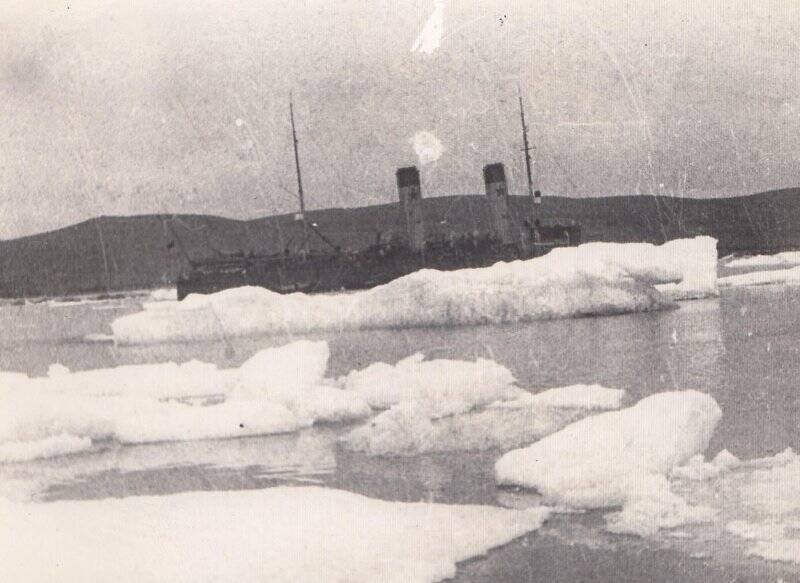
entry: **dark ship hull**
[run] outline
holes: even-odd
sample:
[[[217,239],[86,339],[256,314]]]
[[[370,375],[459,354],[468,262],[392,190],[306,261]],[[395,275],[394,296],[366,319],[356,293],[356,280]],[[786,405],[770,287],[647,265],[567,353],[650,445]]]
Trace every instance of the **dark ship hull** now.
[[[305,258],[300,255],[219,259],[199,264],[177,281],[178,300],[192,293],[208,294],[231,288],[245,286],[258,286],[280,293],[319,293],[366,289],[381,285],[421,269],[433,269],[445,271],[491,266],[497,262],[531,258],[546,253],[551,247],[571,244],[568,236],[559,240],[530,246],[527,250],[515,245],[503,245],[492,241],[428,245],[423,252],[415,252],[406,246],[374,246],[356,253],[310,254]]]

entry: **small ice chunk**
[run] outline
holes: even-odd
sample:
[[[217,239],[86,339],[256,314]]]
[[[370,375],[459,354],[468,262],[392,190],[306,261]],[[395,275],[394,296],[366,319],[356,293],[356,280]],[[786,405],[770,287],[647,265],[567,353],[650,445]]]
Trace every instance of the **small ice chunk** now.
[[[631,492],[621,511],[612,513],[606,516],[607,530],[621,534],[630,534],[646,537],[654,536],[660,529],[672,529],[690,524],[713,522],[718,513],[716,509],[705,506],[691,506],[682,498],[671,492],[666,478],[661,475],[645,475],[642,482],[638,483]]]
[[[518,397],[526,393],[514,385],[515,381],[512,373],[505,367],[493,361],[480,358],[474,362],[453,360],[424,360],[424,355],[418,353],[401,360],[394,366],[383,363],[375,363],[361,370],[353,371],[339,381],[345,389],[360,395],[372,408],[383,409],[403,403],[413,407],[418,414],[436,418],[467,412],[475,408],[494,402]]]
[[[363,418],[371,413],[370,407],[359,395],[326,385],[325,375],[329,357],[329,348],[327,342],[298,341],[285,346],[261,351],[244,363],[239,370],[239,383],[231,394],[232,398],[254,398],[261,397],[283,405],[303,419],[314,421],[336,422]]]
[[[741,461],[727,450],[723,450],[710,462],[705,462],[702,454],[698,454],[692,457],[685,465],[674,468],[671,473],[673,477],[697,481],[705,480],[718,477],[721,474],[740,465]]]

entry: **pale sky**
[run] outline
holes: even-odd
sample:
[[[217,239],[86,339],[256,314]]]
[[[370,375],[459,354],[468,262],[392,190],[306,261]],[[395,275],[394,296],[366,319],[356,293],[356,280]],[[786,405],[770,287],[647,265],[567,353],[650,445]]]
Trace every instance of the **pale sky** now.
[[[577,196],[648,193],[694,196],[726,196],[800,185],[800,3],[796,0],[596,0],[592,1],[348,0],[331,1],[219,0],[0,0],[0,239],[64,226],[93,216],[158,212],[209,213],[243,219],[296,210],[295,182],[288,115],[288,92],[293,89],[308,207],[357,206],[394,201],[394,169],[418,162],[420,134],[437,154],[423,156],[424,195],[482,193],[481,170],[486,162],[505,162],[514,192],[523,193],[524,175],[516,87],[524,95],[534,152],[534,182],[544,193]],[[441,38],[437,49],[414,52],[410,50],[435,12],[441,11]]]

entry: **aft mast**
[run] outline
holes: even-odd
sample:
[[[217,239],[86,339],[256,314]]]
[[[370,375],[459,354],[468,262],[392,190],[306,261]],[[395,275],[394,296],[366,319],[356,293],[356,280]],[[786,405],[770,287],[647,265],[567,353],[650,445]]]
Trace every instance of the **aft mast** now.
[[[306,258],[309,252],[309,240],[308,225],[305,213],[304,193],[303,190],[300,165],[299,159],[298,144],[294,119],[292,94],[290,91],[290,118],[292,130],[292,135],[298,187],[298,193],[300,209],[300,217],[303,223],[303,253]]]
[[[538,240],[538,226],[537,207],[541,200],[539,191],[534,192],[532,181],[532,164],[530,152],[532,148],[529,144],[521,89],[519,89],[519,98],[520,114],[523,138],[523,149],[525,156],[528,192],[531,199],[531,227],[534,238]]]

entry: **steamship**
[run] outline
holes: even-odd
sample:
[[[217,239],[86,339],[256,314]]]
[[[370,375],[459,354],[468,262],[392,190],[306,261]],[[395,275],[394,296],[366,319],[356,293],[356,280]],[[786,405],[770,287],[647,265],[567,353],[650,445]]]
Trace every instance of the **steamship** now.
[[[497,262],[531,258],[542,255],[554,247],[580,244],[581,226],[572,220],[543,220],[539,215],[541,196],[532,186],[530,150],[522,100],[520,95],[520,113],[531,210],[530,216],[518,217],[511,214],[504,164],[500,163],[485,165],[483,172],[491,228],[485,232],[476,231],[443,237],[438,233],[426,233],[419,169],[415,167],[400,168],[396,173],[400,212],[400,232],[393,237],[379,237],[373,244],[356,251],[344,250],[323,233],[316,224],[307,220],[292,102],[289,107],[297,177],[300,208],[295,219],[302,221],[303,239],[300,249],[262,255],[240,253],[199,260],[185,256],[190,268],[178,278],[177,287],[179,301],[192,293],[206,294],[241,286],[259,286],[281,293],[315,293],[372,288],[421,269],[451,270],[489,266]],[[319,237],[329,248],[325,251],[311,251],[308,240],[313,236]]]

